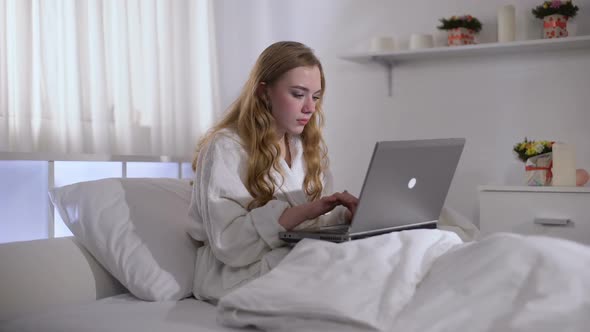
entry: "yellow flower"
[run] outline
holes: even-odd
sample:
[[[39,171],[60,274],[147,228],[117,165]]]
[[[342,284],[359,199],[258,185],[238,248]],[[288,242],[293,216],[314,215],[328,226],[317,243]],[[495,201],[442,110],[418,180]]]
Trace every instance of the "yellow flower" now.
[[[524,150],[526,147],[526,143],[523,142],[519,144],[518,149],[520,150]]]
[[[546,3],[544,3],[543,6],[543,8],[547,9],[549,5]]]
[[[531,147],[527,147],[526,151],[526,155],[531,156],[536,154],[537,152],[533,146],[529,146]]]

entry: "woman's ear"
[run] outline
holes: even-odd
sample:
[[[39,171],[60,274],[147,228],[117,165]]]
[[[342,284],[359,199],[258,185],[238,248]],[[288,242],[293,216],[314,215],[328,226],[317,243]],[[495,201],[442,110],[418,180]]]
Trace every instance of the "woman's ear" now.
[[[257,87],[256,92],[257,96],[262,99],[265,100],[267,100],[268,99],[267,94],[267,86],[266,82],[260,82]]]
[[[272,106],[271,105],[270,96],[269,98],[268,91],[268,86],[266,82],[260,82],[256,90],[256,95],[260,98],[267,109],[270,110]]]

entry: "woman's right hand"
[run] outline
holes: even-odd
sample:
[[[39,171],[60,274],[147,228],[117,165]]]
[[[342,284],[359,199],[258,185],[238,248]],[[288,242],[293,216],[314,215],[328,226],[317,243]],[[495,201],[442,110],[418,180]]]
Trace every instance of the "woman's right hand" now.
[[[350,219],[353,216],[358,205],[358,199],[346,191],[339,193],[335,193],[331,195],[322,197],[318,200],[290,208],[287,209],[280,218],[279,222],[285,229],[289,230],[294,228],[301,223],[307,220],[318,218],[322,215],[331,211],[336,207],[340,205],[347,207],[350,212]]]
[[[345,191],[341,193],[335,193],[329,196],[325,196],[315,201],[308,203],[308,212],[307,219],[314,219],[322,215],[331,211],[336,207],[340,205],[347,207],[352,216],[356,211],[358,204],[358,199],[350,194],[346,191]]]

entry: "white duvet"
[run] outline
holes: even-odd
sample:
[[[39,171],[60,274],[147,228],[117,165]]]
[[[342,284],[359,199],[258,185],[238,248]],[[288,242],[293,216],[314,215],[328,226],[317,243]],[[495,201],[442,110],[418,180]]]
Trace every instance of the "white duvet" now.
[[[541,237],[526,237],[510,234],[497,234],[472,243],[463,244],[456,234],[439,230],[412,230],[339,244],[310,240],[301,241],[275,269],[222,298],[218,305],[218,320],[225,325],[236,327],[255,326],[264,330],[291,331],[523,331],[587,331],[590,327],[590,248],[568,241]]]

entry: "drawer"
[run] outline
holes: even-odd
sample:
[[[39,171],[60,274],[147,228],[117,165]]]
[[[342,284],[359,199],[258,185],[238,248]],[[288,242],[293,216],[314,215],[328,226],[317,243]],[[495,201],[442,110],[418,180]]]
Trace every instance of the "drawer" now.
[[[523,192],[517,191],[480,191],[480,227],[482,235],[498,232],[511,232],[530,235],[543,235],[564,238],[590,245],[590,192],[543,192],[527,191]],[[565,225],[555,225],[539,224],[543,219],[569,220]]]

